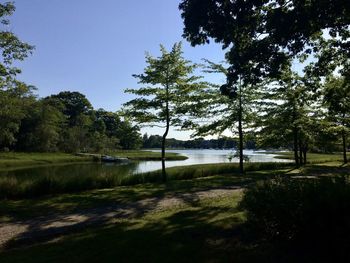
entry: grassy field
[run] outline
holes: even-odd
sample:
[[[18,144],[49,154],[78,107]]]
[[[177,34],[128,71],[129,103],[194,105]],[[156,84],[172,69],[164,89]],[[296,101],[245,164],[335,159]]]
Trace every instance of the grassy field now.
[[[87,209],[99,206],[107,206],[116,202],[122,204],[129,202],[134,202],[148,198],[161,197],[165,197],[170,194],[185,193],[223,187],[245,185],[251,182],[253,177],[258,175],[252,173],[246,178],[236,176],[224,175],[218,175],[190,180],[176,180],[165,183],[148,183],[129,186],[121,186],[109,189],[104,189],[81,192],[81,193],[64,194],[48,196],[32,199],[8,200],[0,200],[0,222],[7,222],[15,220],[23,220],[28,219],[34,216],[42,216],[47,215],[48,211],[51,213],[74,212],[78,209]],[[259,178],[263,173],[262,171]]]
[[[332,161],[341,162],[343,159],[343,155],[340,153],[329,154],[313,153],[307,153],[307,161],[309,164],[313,164],[329,162],[334,162]],[[294,153],[292,152],[270,152],[276,154],[277,154],[276,158],[283,159],[294,160]]]
[[[123,262],[239,262],[301,262],[296,254],[292,251],[286,251],[282,248],[277,248],[269,243],[253,240],[247,234],[244,224],[245,220],[245,213],[236,206],[243,196],[239,192],[229,196],[206,199],[193,203],[189,203],[159,211],[149,212],[140,217],[128,219],[117,219],[108,225],[88,229],[62,237],[54,242],[44,243],[0,252],[1,262],[60,262],[64,261],[73,262]],[[48,211],[52,213],[71,212],[84,208],[90,208],[109,205],[115,203],[125,203],[155,197],[163,197],[174,194],[202,190],[232,186],[245,186],[261,180],[270,178],[277,174],[281,176],[334,176],[350,174],[350,167],[333,162],[316,165],[309,165],[301,169],[295,169],[288,167],[261,167],[256,171],[249,171],[242,177],[235,174],[216,175],[183,180],[171,180],[165,184],[159,183],[149,183],[76,193],[43,197],[38,199],[10,200],[0,200],[0,222],[4,223],[47,215]],[[175,175],[175,171],[169,169],[169,173]],[[191,166],[190,170],[196,171],[195,166]]]
[[[140,218],[125,220],[118,220],[109,226],[88,230],[68,236],[55,243],[38,245],[18,250],[8,251],[0,254],[1,262],[111,262],[208,262],[212,260],[216,262],[227,262],[232,255],[225,253],[227,245],[221,246],[226,241],[221,239],[221,233],[229,228],[231,232],[244,221],[244,214],[235,207],[241,196],[233,195],[224,198],[203,200],[195,206],[187,205],[152,213],[148,213]]]

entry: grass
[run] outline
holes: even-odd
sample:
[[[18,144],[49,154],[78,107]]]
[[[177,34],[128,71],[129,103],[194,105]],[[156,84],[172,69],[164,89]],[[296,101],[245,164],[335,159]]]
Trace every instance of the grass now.
[[[322,163],[331,162],[341,162],[343,159],[343,155],[340,153],[329,154],[313,153],[307,153],[307,163],[312,164]],[[294,153],[292,152],[270,152],[278,155],[275,158],[283,159],[294,160]]]
[[[318,165],[309,165],[302,169],[295,169],[285,164],[280,163],[281,167],[277,169],[267,163],[259,165],[253,164],[243,177],[231,171],[234,164],[221,164],[217,167],[211,164],[202,166],[196,165],[178,168],[168,168],[168,174],[173,178],[165,183],[143,183],[132,185],[120,186],[108,189],[100,189],[55,195],[48,195],[35,198],[14,200],[8,199],[0,200],[0,222],[18,219],[22,220],[34,216],[41,216],[47,214],[47,210],[51,213],[72,212],[76,211],[77,209],[88,208],[101,205],[107,205],[115,203],[123,203],[131,201],[137,201],[146,198],[163,197],[171,193],[176,193],[187,192],[217,188],[235,185],[241,186],[249,184],[259,180],[268,179],[278,175],[300,176],[323,176],[346,175],[350,175],[350,166],[344,167],[339,164],[330,166],[324,164]],[[182,180],[175,180],[176,176]]]
[[[25,170],[20,170],[14,173],[3,174],[0,178],[0,198],[10,199],[33,198],[46,195],[54,194],[71,193],[95,189],[109,188],[126,185],[134,185],[148,183],[161,182],[162,178],[161,171],[159,170],[153,172],[137,174],[131,174],[127,167],[121,166],[116,168],[112,166],[103,167],[99,165],[89,164],[59,167],[51,166],[44,168]],[[225,163],[221,164],[217,164],[197,165],[167,168],[168,180],[179,180],[210,176],[214,175],[231,174],[238,175],[238,164],[234,163]],[[246,165],[246,171],[253,171],[277,169],[287,169],[291,167],[289,163],[250,163]]]
[[[121,204],[138,201],[146,198],[163,197],[174,194],[205,190],[213,188],[219,188],[223,187],[245,185],[251,181],[250,177],[245,178],[230,176],[222,176],[219,175],[215,176],[186,180],[170,181],[165,184],[161,183],[149,183],[130,186],[121,186],[109,189],[105,189],[95,190],[78,193],[47,196],[34,199],[8,200],[0,200],[0,223],[8,221],[28,219],[35,216],[36,217],[44,216],[50,213],[58,214],[65,212],[73,212],[80,209],[87,209],[99,206],[106,206],[117,203]]]
[[[62,167],[50,166],[46,168],[34,169],[30,171],[19,171],[16,173],[3,173],[0,177],[0,198],[20,199],[21,198],[32,198],[52,194],[71,193],[95,189],[111,188],[117,186],[159,182],[162,178],[160,170],[152,172],[139,174],[131,174],[127,168],[122,166],[117,169],[113,167],[102,168],[101,166],[85,165],[76,165],[71,167],[67,166]],[[238,174],[238,164],[234,163],[225,163],[221,164],[210,164],[175,167],[167,169],[168,180],[178,180],[226,174]],[[18,154],[11,156],[11,154],[6,154],[2,156],[8,157],[7,161],[16,158],[21,161],[25,159],[35,160],[43,162],[39,157],[46,156],[46,163],[52,163],[58,160],[62,161],[71,158],[73,163],[75,159],[86,160],[85,158],[62,154],[44,154],[40,155]],[[288,163],[247,163],[245,166],[246,171],[275,170],[292,168],[294,164]],[[310,163],[323,162],[330,160],[337,163],[338,155],[328,155],[310,154]],[[124,151],[125,156],[133,154],[140,157],[144,156],[150,153],[141,151]],[[290,158],[291,153],[283,153],[285,158]]]
[[[149,151],[131,150],[127,150],[122,151],[119,151],[111,153],[111,155],[120,157],[124,157],[128,158],[132,160],[151,160],[156,161],[161,160],[161,155],[160,151],[158,152]],[[166,153],[166,160],[172,161],[173,160],[186,160],[188,157],[181,155],[177,153]]]
[[[5,170],[22,168],[26,168],[38,166],[42,166],[54,164],[62,164],[76,162],[86,162],[94,160],[94,155],[79,155],[64,153],[31,153],[11,152],[7,153],[3,152],[0,152],[0,171]],[[157,152],[133,150],[123,151],[118,151],[111,154],[110,155],[121,157],[125,157],[134,160],[161,160],[161,154]],[[187,157],[176,153],[166,153],[166,160],[183,160],[187,159]]]
[[[302,262],[297,251],[286,251],[281,248],[276,248],[269,243],[251,240],[244,227],[245,213],[237,208],[237,204],[242,198],[241,193],[235,193],[229,196],[207,199],[194,203],[188,203],[161,211],[149,212],[141,217],[130,219],[117,219],[110,224],[103,227],[90,228],[78,233],[71,234],[53,242],[0,252],[1,262],[60,262],[64,261],[75,262],[143,262],[285,262]],[[221,165],[190,166],[183,170],[177,169],[182,180],[170,180],[166,184],[158,183],[148,183],[129,186],[122,186],[111,189],[94,190],[80,193],[49,196],[37,199],[17,200],[4,200],[0,201],[1,222],[25,219],[35,216],[45,215],[48,211],[55,213],[74,211],[84,208],[91,208],[116,203],[120,203],[140,200],[145,198],[160,197],[182,192],[188,192],[237,185],[245,185],[276,175],[318,175],[333,176],[350,174],[350,166],[341,166],[339,162],[334,164],[309,165],[302,169],[295,170],[287,166],[275,167],[271,164],[251,164],[245,176],[241,177],[234,173],[228,173],[227,166]],[[201,177],[202,171],[222,172],[226,175],[217,175]],[[175,176],[176,170],[169,168],[169,175]],[[187,177],[193,177],[193,179],[183,179]]]
[[[0,170],[6,170],[20,168],[39,166],[44,166],[54,164],[66,163],[79,162],[83,162],[92,161],[92,157],[87,156],[81,157],[83,156],[77,156],[72,154],[60,153],[28,153],[10,152],[8,153],[0,152]]]
[[[244,220],[244,214],[236,208],[237,204],[241,197],[236,194],[223,198],[209,199],[201,201],[194,205],[186,205],[161,211],[148,213],[141,218],[126,220],[117,220],[109,226],[95,229],[89,229],[80,233],[68,236],[55,243],[37,245],[24,249],[8,251],[0,254],[2,263],[9,262],[62,262],[66,261],[71,262],[188,262],[224,262],[230,259],[231,254],[222,253],[226,247],[221,245],[226,241],[221,239],[222,233],[230,229],[230,231],[241,224]]]

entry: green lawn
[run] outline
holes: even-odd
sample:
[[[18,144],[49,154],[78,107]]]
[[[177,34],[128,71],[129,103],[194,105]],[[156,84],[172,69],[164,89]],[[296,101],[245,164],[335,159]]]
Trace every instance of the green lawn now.
[[[327,154],[315,153],[307,153],[307,162],[311,164],[317,163],[321,163],[337,161],[342,161],[343,159],[343,157],[342,153]],[[276,158],[283,159],[294,160],[294,153],[292,152],[270,152],[276,154],[277,154]]]
[[[170,181],[165,184],[159,183],[149,183],[130,186],[121,186],[110,189],[105,189],[89,191],[79,193],[54,195],[33,199],[9,200],[0,200],[0,222],[7,222],[13,220],[20,220],[29,219],[34,216],[43,216],[49,213],[73,212],[79,209],[86,209],[98,206],[104,206],[117,203],[120,204],[141,200],[146,198],[159,197],[163,197],[178,193],[190,192],[214,188],[218,188],[236,185],[245,185],[253,180],[249,177],[245,178],[233,176],[218,176],[213,176],[188,180],[178,180]]]
[[[1,263],[10,262],[129,262],[227,262],[236,252],[228,249],[226,242],[231,242],[230,238],[221,234],[228,230],[233,231],[244,221],[244,213],[237,209],[237,203],[240,199],[240,195],[232,195],[224,198],[203,200],[192,207],[188,205],[154,213],[149,213],[141,218],[126,220],[117,220],[113,224],[95,229],[89,229],[80,233],[68,236],[54,243],[37,245],[27,248],[0,253]]]
[[[160,211],[146,213],[144,216],[130,219],[117,219],[110,224],[102,227],[92,228],[65,236],[53,242],[41,244],[0,252],[1,262],[156,262],[294,262],[298,262],[297,256],[275,248],[268,243],[251,241],[246,234],[244,225],[245,219],[244,211],[238,209],[237,204],[241,198],[241,193],[235,192],[229,196],[207,199],[194,203],[189,203]],[[300,169],[289,167],[249,171],[242,177],[235,174],[216,175],[184,180],[173,180],[166,183],[150,183],[104,189],[72,194],[49,196],[37,199],[27,199],[15,201],[7,200],[0,201],[1,222],[31,218],[35,216],[45,215],[49,212],[56,213],[74,211],[85,208],[91,208],[116,203],[125,203],[153,197],[161,197],[178,193],[217,188],[246,185],[275,175],[288,176],[306,175],[319,176],[350,175],[350,167],[334,162],[329,164],[310,165]]]

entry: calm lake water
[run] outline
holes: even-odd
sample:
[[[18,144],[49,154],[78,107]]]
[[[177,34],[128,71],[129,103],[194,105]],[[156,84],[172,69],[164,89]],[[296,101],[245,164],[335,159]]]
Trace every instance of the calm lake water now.
[[[90,163],[79,163],[43,166],[26,169],[21,169],[10,171],[0,171],[0,177],[8,177],[17,178],[20,180],[24,180],[40,176],[60,178],[61,177],[67,179],[67,177],[96,176],[101,177],[120,176],[152,171],[159,169],[161,169],[161,161],[142,161],[140,162],[131,162],[127,164],[101,163],[92,162]],[[165,166],[170,167],[188,165],[212,163],[226,163],[230,162],[228,157],[232,152],[231,150],[169,150],[166,152],[175,152],[187,156],[188,160],[176,161],[167,161]],[[257,152],[251,150],[247,150],[243,153],[250,157],[250,162],[284,162],[288,160],[276,159],[274,154],[265,154],[261,151]],[[238,159],[234,158],[231,162],[238,162]]]

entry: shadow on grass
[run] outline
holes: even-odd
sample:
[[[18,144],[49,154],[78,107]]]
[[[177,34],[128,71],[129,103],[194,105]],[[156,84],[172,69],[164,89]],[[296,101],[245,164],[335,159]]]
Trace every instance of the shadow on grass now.
[[[166,209],[175,209],[178,207],[198,207],[201,200],[214,191],[223,191],[226,189],[214,189],[210,192],[208,188],[198,191],[198,187],[196,191],[184,192],[180,191],[170,192],[165,188],[153,191],[153,196],[145,199],[144,195],[136,201],[130,203],[130,194],[135,194],[130,189],[125,191],[118,191],[118,197],[122,198],[123,195],[127,195],[129,202],[115,202],[105,205],[96,206],[96,200],[90,201],[95,205],[93,208],[81,209],[77,209],[70,212],[64,212],[46,215],[27,220],[13,220],[8,224],[4,224],[5,229],[0,227],[0,234],[7,233],[0,241],[0,244],[5,248],[9,248],[32,244],[43,241],[48,241],[59,236],[81,230],[86,227],[103,225],[118,220],[124,220],[132,218],[139,218],[150,212]],[[85,199],[83,196],[73,198],[70,202],[77,204]],[[231,185],[228,190],[240,189],[240,185]],[[142,191],[148,191],[144,187]],[[89,197],[94,199],[94,195]],[[84,201],[89,203],[89,199]],[[106,197],[111,199],[111,196]],[[39,209],[36,206],[35,210]]]
[[[174,213],[157,216],[145,221],[126,221],[95,230],[90,230],[66,238],[56,243],[45,244],[23,249],[19,252],[18,250],[9,251],[2,254],[2,262],[65,262],[68,258],[70,262],[270,262],[261,257],[261,252],[240,241],[241,232],[240,227],[242,220],[236,208],[218,207],[207,207],[201,209],[191,208]]]
[[[304,168],[302,173],[305,174],[312,176],[349,176],[350,174],[350,166],[346,166],[342,165],[338,166],[331,166],[313,165],[309,165]]]
[[[159,213],[151,218],[118,222],[99,229],[88,229],[83,232],[68,236],[54,243],[48,243],[25,248],[18,250],[11,250],[0,254],[3,263],[8,262],[65,262],[68,258],[70,262],[233,262],[237,263],[258,262],[269,262],[273,263],[282,262],[308,262],[307,259],[317,259],[313,262],[322,262],[312,255],[305,256],[304,252],[289,251],[282,248],[274,247],[270,244],[251,240],[246,236],[246,231],[240,211],[233,207],[210,205],[204,208],[190,208],[180,211]]]

